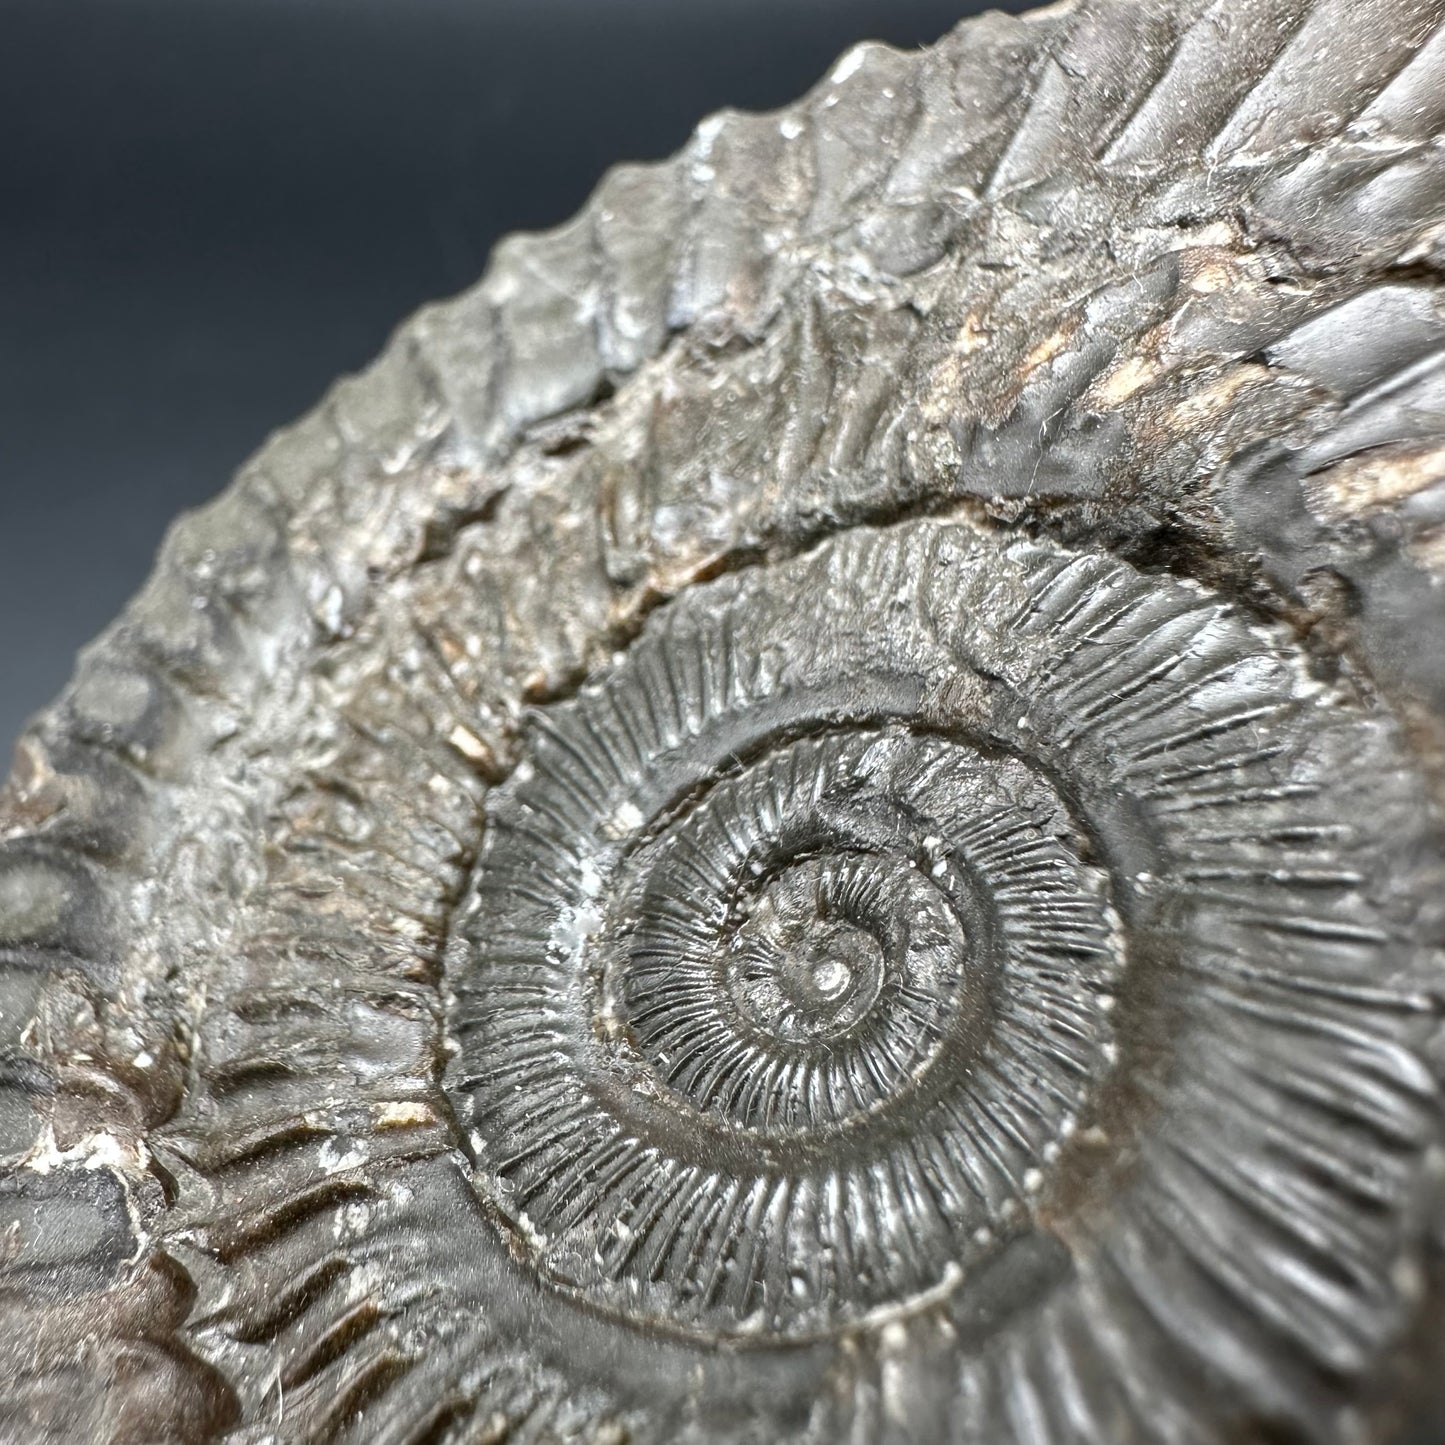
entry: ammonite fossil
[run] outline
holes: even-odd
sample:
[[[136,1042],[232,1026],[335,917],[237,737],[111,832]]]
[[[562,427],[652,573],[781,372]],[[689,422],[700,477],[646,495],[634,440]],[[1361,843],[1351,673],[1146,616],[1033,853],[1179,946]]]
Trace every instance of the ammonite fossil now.
[[[478,288],[407,322],[381,360],[264,448],[217,503],[177,524],[150,583],[20,744],[0,855],[1,1437],[14,1441],[463,1442],[1433,1442],[1445,1431],[1445,1129],[1440,1110],[1445,762],[1445,5],[1438,0],[1085,0],[1017,20],[987,15],[918,55],[857,49],[802,103],[775,115],[714,118],[675,162],[615,170],[575,224],[505,245]]]

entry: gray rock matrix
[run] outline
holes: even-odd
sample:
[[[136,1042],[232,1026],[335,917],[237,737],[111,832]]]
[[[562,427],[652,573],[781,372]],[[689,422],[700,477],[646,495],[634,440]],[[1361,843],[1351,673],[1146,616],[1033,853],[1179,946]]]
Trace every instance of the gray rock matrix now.
[[[569,226],[504,243],[478,286],[407,321],[379,360],[266,445],[215,503],[175,524],[151,580],[22,740],[0,811],[0,1439],[18,1442],[595,1442],[977,1442],[982,1445],[1437,1441],[1445,1430],[1445,1122],[1441,1110],[1445,905],[1445,0],[1073,0],[1019,19],[987,14],[917,55],[860,46],[795,107],[713,117],[673,161],[615,169]]]

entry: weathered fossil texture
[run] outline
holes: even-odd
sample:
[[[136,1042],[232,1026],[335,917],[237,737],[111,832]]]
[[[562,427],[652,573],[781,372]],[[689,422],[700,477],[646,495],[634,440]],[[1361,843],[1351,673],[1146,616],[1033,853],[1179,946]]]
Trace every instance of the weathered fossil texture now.
[[[1026,17],[973,20],[924,54],[857,49],[801,104],[774,115],[715,117],[674,162],[615,170],[576,223],[506,244],[477,288],[408,322],[378,363],[264,448],[217,503],[177,524],[148,585],[21,744],[0,851],[1,1438],[17,1441],[738,1442],[1237,1442],[1438,1440],[1442,1416],[1442,797],[1445,793],[1445,0],[1085,0]]]

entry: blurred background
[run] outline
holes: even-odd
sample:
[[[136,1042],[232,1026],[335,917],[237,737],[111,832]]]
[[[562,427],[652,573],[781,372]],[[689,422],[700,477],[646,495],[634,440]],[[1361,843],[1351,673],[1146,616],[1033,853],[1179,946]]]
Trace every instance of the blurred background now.
[[[681,146],[698,119],[723,104],[766,109],[789,101],[819,78],[841,50],[868,37],[907,47],[927,44],[980,5],[963,0],[64,0],[0,0],[0,759],[26,719],[64,686],[75,650],[101,629],[142,581],[169,519],[214,494],[269,431],[309,409],[337,374],[364,365],[412,308],[472,283],[500,234],[564,221],[614,160],[660,158]]]

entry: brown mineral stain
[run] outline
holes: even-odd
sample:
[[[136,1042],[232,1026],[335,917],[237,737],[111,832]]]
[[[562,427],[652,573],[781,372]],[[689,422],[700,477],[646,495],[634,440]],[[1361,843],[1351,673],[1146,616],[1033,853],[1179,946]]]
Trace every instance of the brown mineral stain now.
[[[1035,371],[1049,362],[1062,351],[1078,328],[1078,318],[1072,318],[1038,343],[1026,356],[1020,369],[1020,379],[1027,379]]]
[[[1203,295],[1233,291],[1246,280],[1239,265],[1239,259],[1233,252],[1217,247],[1199,247],[1181,254],[1179,260],[1181,279],[1191,292]]]
[[[1223,220],[1214,220],[1199,226],[1179,232],[1170,248],[1183,253],[1227,249],[1233,250],[1240,242],[1240,234],[1233,224]]]
[[[1130,356],[1112,370],[1101,377],[1091,388],[1086,401],[1093,408],[1109,410],[1118,407],[1138,391],[1158,378],[1164,369],[1162,363],[1154,356]]]
[[[483,762],[490,758],[490,750],[481,739],[461,724],[456,724],[448,736],[448,742],[459,752],[473,762]]]
[[[1406,551],[1411,560],[1437,577],[1445,577],[1445,526],[1434,526],[1422,532],[1407,544]]]
[[[0,794],[0,838],[41,826],[62,811],[66,801],[63,787],[53,770],[44,747],[34,738],[25,736],[17,744],[13,753],[11,778]]]
[[[1241,363],[1230,367],[1209,384],[1178,402],[1170,412],[1169,424],[1185,431],[1193,430],[1229,408],[1237,394],[1246,386],[1266,383],[1270,377],[1269,368],[1256,363]]]
[[[992,331],[982,324],[975,314],[970,312],[959,331],[957,341],[957,350],[965,356],[988,346],[992,338]]]
[[[1308,499],[1315,511],[1331,521],[1361,518],[1377,512],[1445,480],[1445,446],[1438,442],[1415,442],[1385,446],[1355,455],[1308,480],[1305,485]],[[1438,556],[1442,543],[1425,544],[1423,538],[1417,538],[1411,550],[1425,548]]]
[[[419,1101],[393,1101],[373,1105],[372,1110],[376,1127],[380,1130],[427,1126],[437,1122],[437,1117],[430,1105]]]
[[[966,380],[974,353],[989,348],[993,339],[992,330],[983,325],[976,313],[970,312],[960,328],[953,344],[946,349],[933,370],[929,384],[920,400],[920,411],[932,425],[945,426],[957,413],[959,398],[966,390]]]

